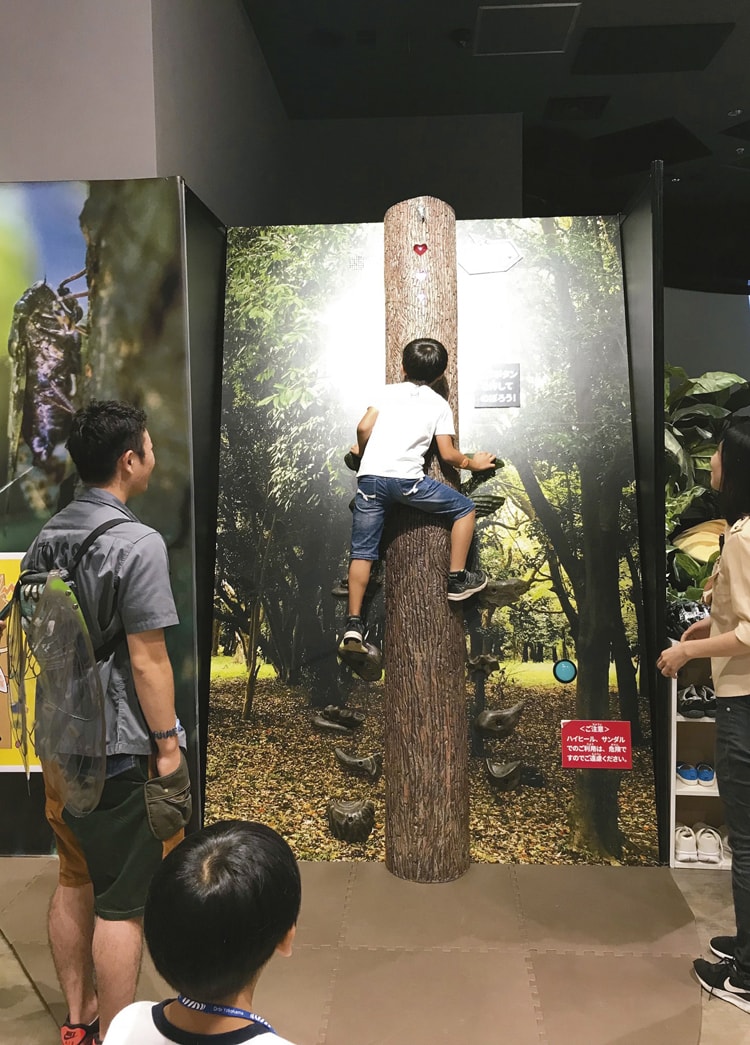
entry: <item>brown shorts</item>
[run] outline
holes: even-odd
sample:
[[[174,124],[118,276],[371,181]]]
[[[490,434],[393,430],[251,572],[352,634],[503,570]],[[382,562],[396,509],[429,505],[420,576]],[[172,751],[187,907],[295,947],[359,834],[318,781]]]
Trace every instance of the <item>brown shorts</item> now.
[[[183,839],[183,830],[164,843],[155,839],[148,828],[143,787],[150,774],[149,758],[138,756],[136,767],[106,780],[102,798],[96,809],[86,817],[76,818],[64,811],[61,798],[49,771],[44,772],[46,798],[45,812],[56,838],[59,860],[59,881],[62,886],[77,887],[93,884],[95,912],[105,920],[124,920],[142,916],[149,881],[164,856]]]
[[[63,819],[63,803],[52,779],[52,773],[44,770],[43,774],[45,790],[45,815],[54,833],[59,862],[59,870],[58,875],[60,884],[69,887],[81,887],[91,883],[85,857],[81,848],[73,833]]]

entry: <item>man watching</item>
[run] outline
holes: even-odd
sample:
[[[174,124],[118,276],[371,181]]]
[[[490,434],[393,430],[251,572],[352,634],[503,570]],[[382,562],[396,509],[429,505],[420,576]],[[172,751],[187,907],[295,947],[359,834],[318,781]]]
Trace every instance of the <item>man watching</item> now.
[[[107,768],[103,794],[95,810],[80,819],[67,813],[50,777],[45,775],[46,815],[55,835],[60,862],[59,879],[49,910],[48,931],[53,958],[69,1012],[60,1034],[63,1045],[93,1045],[102,1039],[114,1015],[134,999],[142,948],[142,917],[148,885],[163,856],[183,835],[162,843],[150,830],[143,788],[150,776],[166,776],[185,764],[179,748],[185,737],[175,712],[173,675],[163,629],[179,622],[170,585],[167,547],[157,531],[141,523],[126,505],[132,496],[145,492],[156,461],[144,411],[119,401],[94,401],[75,415],[67,445],[83,486],[74,500],[48,521],[26,554],[21,568],[40,571],[65,567],[87,535],[112,517],[123,520],[96,538],[75,572],[78,598],[95,648],[111,648],[98,664],[105,704]]]

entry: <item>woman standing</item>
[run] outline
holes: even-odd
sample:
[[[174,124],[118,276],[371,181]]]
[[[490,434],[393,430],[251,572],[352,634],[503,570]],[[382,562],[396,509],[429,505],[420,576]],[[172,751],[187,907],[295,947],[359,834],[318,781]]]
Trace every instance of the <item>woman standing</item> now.
[[[715,767],[720,794],[723,800],[730,844],[732,851],[732,884],[737,936],[714,937],[710,942],[711,949],[721,960],[715,964],[698,958],[693,963],[698,980],[706,990],[750,1013],[750,421],[742,421],[728,428],[711,461],[711,487],[719,492],[722,510],[728,525],[721,543],[722,551],[714,569],[710,594],[711,616],[692,625],[683,633],[680,642],[662,652],[656,665],[665,676],[674,678],[689,659],[710,658],[714,688],[717,700]]]

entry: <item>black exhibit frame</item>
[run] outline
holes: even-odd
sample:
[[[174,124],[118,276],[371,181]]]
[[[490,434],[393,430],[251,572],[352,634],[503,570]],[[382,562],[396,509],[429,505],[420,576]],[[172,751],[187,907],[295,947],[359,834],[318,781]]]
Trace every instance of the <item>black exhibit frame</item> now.
[[[649,178],[621,218],[624,293],[628,334],[630,375],[641,555],[641,576],[643,599],[643,633],[641,637],[641,686],[650,703],[660,861],[668,863],[669,829],[669,776],[673,769],[669,764],[670,712],[666,681],[656,669],[657,654],[666,646],[666,574],[664,560],[665,521],[664,406],[663,160],[652,163]]]
[[[189,342],[190,420],[193,485],[193,531],[194,537],[195,627],[198,710],[196,744],[191,745],[189,755],[191,779],[199,784],[194,787],[193,813],[190,827],[201,827],[203,820],[211,658],[219,467],[219,453],[226,256],[226,229],[188,187],[184,186],[185,267]]]
[[[158,529],[168,546],[172,587],[181,623],[167,630],[166,639],[174,671],[176,708],[187,734],[188,758],[194,789],[193,828],[203,823],[206,726],[210,678],[226,252],[226,229],[178,177],[104,182],[34,183],[0,186],[7,199],[31,201],[19,209],[21,233],[31,241],[41,228],[39,260],[30,272],[19,267],[13,278],[23,286],[49,276],[46,249],[61,239],[72,244],[86,279],[89,316],[97,306],[86,333],[76,407],[95,399],[122,399],[146,407],[158,463],[147,494],[132,507],[140,519]],[[44,790],[41,772],[32,771],[28,781],[20,766],[0,773],[0,855],[52,853],[54,839],[44,816]],[[32,502],[14,479],[2,510],[0,552],[17,560],[50,515],[67,503],[72,493],[72,472],[57,489],[35,466],[27,486],[37,498]],[[1,466],[16,468],[9,439],[0,440]],[[0,320],[9,325],[15,288]],[[98,252],[85,247],[84,227],[96,241]],[[44,216],[34,225],[22,217],[37,210]],[[2,359],[0,373],[14,375],[9,361]],[[65,431],[58,439],[61,460]]]

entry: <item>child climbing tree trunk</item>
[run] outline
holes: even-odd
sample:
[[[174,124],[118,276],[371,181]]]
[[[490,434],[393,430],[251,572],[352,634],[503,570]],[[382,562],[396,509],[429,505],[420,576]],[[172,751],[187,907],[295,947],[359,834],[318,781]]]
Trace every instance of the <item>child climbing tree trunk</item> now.
[[[460,877],[469,867],[468,784],[468,750],[465,684],[465,644],[462,609],[446,599],[451,530],[423,512],[401,507],[394,510],[386,541],[386,677],[385,684],[386,866],[397,877],[420,882],[442,882]],[[386,382],[400,382],[402,347],[415,337],[437,338],[450,355],[444,386],[435,388],[448,399],[457,422],[457,338],[455,214],[447,204],[428,196],[397,203],[385,215]],[[452,468],[441,472],[439,457],[433,452],[427,457],[429,475],[457,487],[458,475]]]

